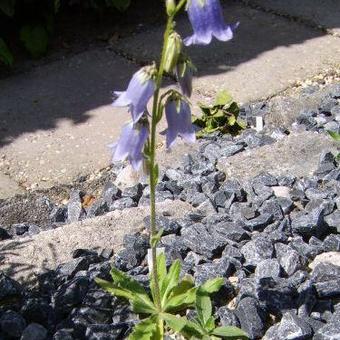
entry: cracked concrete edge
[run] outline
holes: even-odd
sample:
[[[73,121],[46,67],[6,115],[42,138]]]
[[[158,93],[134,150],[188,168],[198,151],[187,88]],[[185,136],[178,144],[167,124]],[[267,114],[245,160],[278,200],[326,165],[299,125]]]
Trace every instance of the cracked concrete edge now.
[[[34,236],[22,238],[15,240],[4,241],[0,243],[0,271],[21,282],[30,285],[34,283],[38,274],[48,270],[55,269],[60,264],[72,260],[72,251],[79,248],[99,250],[105,248],[113,249],[114,253],[123,248],[123,240],[125,235],[137,232],[145,232],[144,227],[143,219],[149,215],[149,206],[143,206],[134,208],[113,211],[103,216],[74,223],[55,229],[42,232]],[[168,200],[157,204],[157,214],[171,216],[171,218],[180,218],[194,209],[191,205],[182,201],[172,201]]]
[[[340,38],[340,29],[335,30],[327,27],[326,25],[318,23],[311,19],[306,17],[302,17],[298,15],[294,15],[290,13],[280,10],[273,8],[268,7],[265,5],[261,5],[258,1],[250,0],[237,0],[244,5],[254,9],[260,10],[266,13],[272,14],[278,16],[305,26],[325,33]]]

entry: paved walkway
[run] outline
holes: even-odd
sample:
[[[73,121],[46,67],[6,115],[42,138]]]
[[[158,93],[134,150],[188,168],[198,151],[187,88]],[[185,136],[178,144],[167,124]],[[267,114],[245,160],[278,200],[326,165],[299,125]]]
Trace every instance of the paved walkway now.
[[[151,31],[141,32],[115,44],[111,49],[95,49],[36,68],[27,73],[0,80],[0,198],[10,196],[28,187],[48,187],[56,183],[67,183],[80,174],[87,174],[107,166],[111,160],[106,145],[116,139],[122,125],[129,118],[125,109],[111,107],[111,90],[124,90],[132,73],[138,69],[138,63],[156,59],[163,27],[156,27]],[[335,34],[340,28],[339,17],[340,1],[308,1],[308,6],[301,7],[302,1],[288,1],[290,6],[277,6],[275,1],[249,1],[248,5],[243,1],[229,2],[225,12],[226,19],[231,22],[240,21],[240,26],[233,41],[225,43],[215,42],[210,46],[202,48],[192,47],[188,51],[199,70],[195,82],[195,91],[193,101],[210,99],[219,89],[228,89],[240,103],[271,96],[289,87],[295,82],[312,76],[327,68],[334,68],[340,66],[340,38]],[[178,21],[178,29],[185,34],[191,32],[187,19],[184,15]],[[171,156],[162,153],[163,161],[173,163],[181,149]],[[137,60],[135,65],[120,55],[127,56]],[[328,27],[328,33],[316,26]],[[308,8],[308,12],[302,12],[301,8]],[[272,10],[285,16],[275,15]],[[297,21],[301,16],[302,22]]]

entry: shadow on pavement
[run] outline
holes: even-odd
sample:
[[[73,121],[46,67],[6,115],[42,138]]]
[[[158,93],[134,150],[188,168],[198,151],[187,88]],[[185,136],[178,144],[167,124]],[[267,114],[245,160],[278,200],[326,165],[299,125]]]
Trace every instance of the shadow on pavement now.
[[[75,124],[80,124],[89,120],[91,110],[112,103],[111,94],[113,90],[124,90],[132,73],[136,71],[137,67],[115,53],[104,48],[94,50],[36,68],[27,73],[0,80],[0,147],[11,143],[22,134],[41,130],[49,133],[65,120]],[[215,42],[205,48],[195,47],[190,48],[189,53],[199,69],[198,77],[209,75],[226,73],[241,64],[253,59],[266,52],[284,46],[288,48],[296,44],[300,44],[307,40],[318,38],[326,34],[322,30],[312,29],[280,17],[241,5],[239,1],[225,2],[225,17],[230,24],[239,20],[241,24],[233,40],[226,43]],[[142,31],[140,42],[137,35],[119,41],[113,46],[113,50],[126,52],[142,64],[151,61],[157,56],[161,40],[160,27],[154,27],[154,32],[146,36],[147,41],[142,39]],[[181,31],[191,33],[187,18],[181,17],[178,26]],[[303,59],[299,61],[303,66]]]

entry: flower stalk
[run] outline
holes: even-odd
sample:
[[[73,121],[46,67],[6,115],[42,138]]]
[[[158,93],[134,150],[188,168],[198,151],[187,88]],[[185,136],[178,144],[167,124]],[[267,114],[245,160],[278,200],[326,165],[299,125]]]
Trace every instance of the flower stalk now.
[[[175,10],[168,13],[168,17],[164,34],[163,43],[160,62],[155,82],[156,85],[154,93],[152,110],[150,139],[149,143],[150,147],[149,163],[150,175],[150,222],[151,226],[150,231],[150,241],[152,256],[152,276],[154,281],[155,293],[155,304],[160,311],[162,307],[161,304],[160,292],[158,279],[157,256],[157,243],[153,242],[153,239],[157,236],[156,215],[156,208],[155,191],[158,180],[158,166],[156,163],[156,128],[159,116],[162,115],[160,111],[162,106],[159,101],[161,100],[159,97],[161,87],[164,73],[164,68],[166,61],[166,52],[169,41],[169,38],[174,26],[174,19],[176,15],[183,7],[186,4],[187,0],[181,0],[178,4]]]

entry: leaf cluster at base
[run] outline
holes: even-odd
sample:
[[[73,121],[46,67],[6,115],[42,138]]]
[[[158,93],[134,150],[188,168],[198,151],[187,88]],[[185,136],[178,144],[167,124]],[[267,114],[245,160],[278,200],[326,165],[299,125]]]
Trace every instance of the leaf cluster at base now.
[[[189,339],[247,339],[246,334],[241,330],[235,327],[215,327],[215,321],[212,315],[212,307],[209,295],[218,291],[224,283],[224,278],[216,278],[209,280],[199,287],[195,287],[192,276],[187,275],[180,279],[181,265],[179,260],[174,261],[167,271],[165,257],[164,253],[157,256],[158,277],[158,281],[160,292],[160,308],[155,305],[155,295],[154,278],[150,274],[150,294],[136,281],[126,274],[113,267],[111,271],[113,282],[110,282],[97,278],[96,281],[103,289],[115,296],[127,299],[130,303],[132,311],[140,315],[142,321],[135,326],[129,337],[130,340],[158,340],[163,339],[164,333],[164,325],[172,330],[185,336]],[[184,311],[188,308],[192,308],[196,305],[198,320],[190,321],[183,317],[175,315]]]
[[[197,133],[197,137],[202,137],[206,135],[217,131],[226,134],[237,135],[242,130],[246,127],[246,123],[238,118],[239,108],[237,103],[235,102],[227,91],[221,91],[217,96],[214,104],[209,106],[201,103],[199,105],[202,112],[202,117],[196,117],[192,120],[194,124],[201,128]]]

